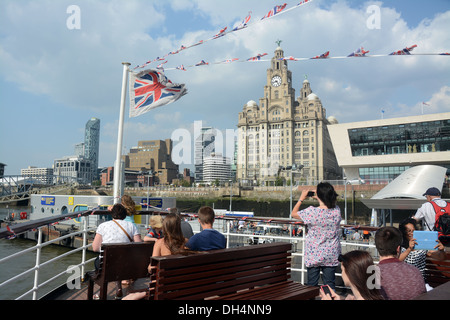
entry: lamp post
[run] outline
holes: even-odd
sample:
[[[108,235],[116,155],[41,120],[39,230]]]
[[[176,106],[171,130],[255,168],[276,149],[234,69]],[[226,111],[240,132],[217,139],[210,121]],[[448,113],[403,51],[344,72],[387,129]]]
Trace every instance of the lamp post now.
[[[229,210],[231,214],[232,208],[232,189],[233,181],[231,180],[229,180],[230,186],[230,203]]]

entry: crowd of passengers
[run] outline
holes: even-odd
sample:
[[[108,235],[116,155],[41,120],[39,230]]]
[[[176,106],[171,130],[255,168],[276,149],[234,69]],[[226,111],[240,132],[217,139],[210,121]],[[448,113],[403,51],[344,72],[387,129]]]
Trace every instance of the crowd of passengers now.
[[[323,300],[405,300],[413,299],[432,289],[426,282],[424,277],[425,259],[430,256],[439,260],[446,259],[445,246],[438,240],[433,250],[415,250],[416,243],[413,234],[419,222],[423,220],[424,229],[434,224],[434,208],[429,202],[433,201],[441,205],[444,200],[440,199],[440,191],[435,188],[428,189],[424,194],[428,201],[418,210],[414,216],[405,220],[397,228],[389,226],[378,229],[375,234],[375,244],[379,257],[379,263],[375,264],[371,255],[367,251],[355,250],[341,255],[340,232],[341,212],[336,203],[338,195],[331,184],[324,182],[318,184],[314,190],[302,190],[300,197],[292,211],[291,217],[300,221],[307,226],[304,257],[307,274],[307,285],[317,286],[322,272],[322,284],[319,297]],[[124,194],[121,204],[116,204],[110,208],[113,220],[102,223],[97,229],[93,244],[93,251],[100,251],[102,243],[119,243],[149,241],[155,241],[153,256],[163,256],[184,253],[222,249],[226,247],[226,237],[213,228],[215,213],[211,207],[201,207],[198,212],[198,218],[201,228],[201,232],[194,234],[189,223],[183,219],[176,208],[171,208],[164,218],[158,215],[151,217],[149,233],[142,239],[131,217],[135,214],[135,206],[132,198]],[[342,279],[350,293],[342,296],[336,293],[335,279],[338,265],[341,269]],[[301,204],[308,196],[318,201],[318,206],[310,206],[300,211]],[[141,299],[146,295],[145,291],[127,295],[124,299]],[[117,282],[117,297],[122,297],[122,284],[128,284],[128,281]]]

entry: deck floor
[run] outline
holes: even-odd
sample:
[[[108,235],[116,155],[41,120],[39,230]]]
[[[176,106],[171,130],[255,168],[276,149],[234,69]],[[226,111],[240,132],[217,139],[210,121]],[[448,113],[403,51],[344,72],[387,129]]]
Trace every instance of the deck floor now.
[[[47,299],[56,300],[64,300],[69,301],[84,300],[88,300],[87,294],[88,290],[88,281],[82,283],[80,289],[71,289],[63,288],[57,293],[53,296],[52,296]],[[125,297],[130,291],[142,289],[148,286],[148,278],[146,279],[139,279],[134,282],[130,285],[122,285],[123,297]],[[107,300],[116,300],[116,282],[109,282],[107,290]],[[100,289],[98,285],[94,285],[94,295],[99,295]]]

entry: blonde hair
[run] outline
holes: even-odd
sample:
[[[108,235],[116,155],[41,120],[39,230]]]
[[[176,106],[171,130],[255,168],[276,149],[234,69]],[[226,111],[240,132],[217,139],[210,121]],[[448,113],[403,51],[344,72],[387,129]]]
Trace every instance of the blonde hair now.
[[[136,213],[135,204],[135,203],[131,197],[132,196],[127,195],[123,195],[121,199],[122,206],[123,205],[126,209],[128,217],[129,216],[131,216],[135,214]]]

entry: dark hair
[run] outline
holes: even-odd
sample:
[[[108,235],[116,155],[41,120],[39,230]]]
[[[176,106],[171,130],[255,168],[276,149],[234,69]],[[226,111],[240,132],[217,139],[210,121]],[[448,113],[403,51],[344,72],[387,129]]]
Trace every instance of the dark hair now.
[[[378,229],[375,235],[375,241],[376,247],[381,257],[382,256],[397,256],[398,252],[397,251],[398,247],[402,244],[402,235],[398,228],[392,227],[383,227]]]
[[[122,220],[126,218],[127,214],[127,212],[125,208],[122,204],[118,203],[113,206],[111,210],[111,215],[113,219],[117,219]]]
[[[175,213],[168,213],[164,219],[162,228],[164,236],[164,242],[169,249],[172,254],[180,253],[185,251],[184,247],[185,243],[185,239],[182,233],[181,226],[181,220],[179,216]]]
[[[338,196],[333,187],[330,183],[326,182],[322,182],[317,185],[317,187],[316,192],[317,196],[329,209],[337,207],[336,206],[337,196]]]
[[[205,206],[203,207],[201,207],[198,212],[198,217],[203,224],[213,224],[215,219],[215,215],[214,211],[211,207]]]
[[[399,225],[399,230],[402,234],[402,238],[403,237],[401,246],[405,248],[408,248],[409,246],[408,233],[406,227],[406,225],[411,224],[413,225],[415,230],[417,229],[417,223],[415,219],[411,218],[405,218]]]
[[[346,274],[350,281],[353,285],[358,291],[365,300],[382,300],[384,299],[380,291],[374,287],[375,288],[369,288],[368,283],[369,279],[372,275],[369,271],[369,267],[374,265],[373,259],[370,254],[366,251],[358,250],[354,250],[356,251],[351,251],[339,257]]]

